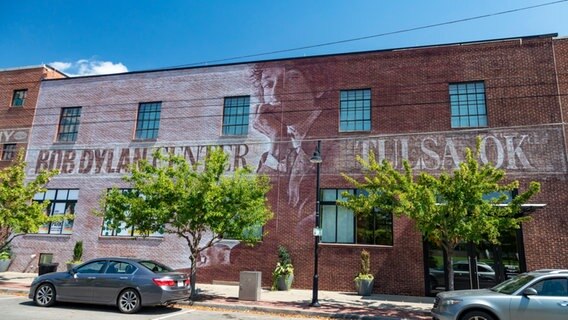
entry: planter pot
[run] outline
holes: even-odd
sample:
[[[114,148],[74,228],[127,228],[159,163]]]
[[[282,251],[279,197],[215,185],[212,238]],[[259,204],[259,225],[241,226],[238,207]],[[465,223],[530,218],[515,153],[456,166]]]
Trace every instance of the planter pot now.
[[[0,272],[4,272],[7,271],[11,261],[11,259],[7,259],[9,260],[0,260]]]
[[[368,296],[372,294],[372,292],[374,284],[374,279],[360,279],[355,281],[357,289],[358,294],[362,296]]]
[[[283,275],[278,277],[277,282],[277,289],[280,291],[286,291],[290,290],[294,277],[294,275],[293,274],[289,274],[287,275]]]
[[[81,263],[68,263],[66,264],[67,268],[67,271],[69,271],[79,265]]]

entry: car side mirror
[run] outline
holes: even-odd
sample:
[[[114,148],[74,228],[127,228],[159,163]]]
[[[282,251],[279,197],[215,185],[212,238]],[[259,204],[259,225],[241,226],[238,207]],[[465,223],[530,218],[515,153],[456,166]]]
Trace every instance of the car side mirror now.
[[[525,289],[524,289],[522,293],[524,295],[522,296],[538,295],[538,293],[535,288],[530,287]]]

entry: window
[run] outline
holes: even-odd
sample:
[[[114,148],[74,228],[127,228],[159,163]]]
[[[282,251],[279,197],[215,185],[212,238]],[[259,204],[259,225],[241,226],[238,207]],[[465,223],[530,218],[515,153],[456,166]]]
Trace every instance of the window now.
[[[72,107],[68,108],[63,108],[61,114],[58,133],[57,142],[72,142],[76,141],[77,135],[79,128],[79,121],[81,113],[81,107]]]
[[[340,131],[344,132],[357,131],[370,131],[371,127],[371,89],[363,89],[361,90],[342,90],[340,93]]]
[[[16,152],[16,144],[4,144],[2,148],[1,160],[8,161],[14,159]]]
[[[160,120],[161,106],[161,102],[151,102],[149,103],[140,103],[138,109],[137,124],[135,136],[135,139],[140,140],[149,140],[158,138],[158,133]]]
[[[103,260],[104,261],[95,261],[82,266],[76,269],[76,273],[82,274],[95,273],[102,273],[107,262]]]
[[[224,102],[223,123],[222,129],[223,135],[246,135],[248,132],[249,114],[250,104],[250,100],[249,96],[243,96],[241,97],[229,97],[225,98]]]
[[[461,83],[449,84],[449,90],[451,110],[451,128],[477,127],[487,127],[487,118],[484,82],[470,82],[468,83]]]
[[[75,215],[75,209],[78,198],[79,189],[50,189],[45,192],[37,193],[34,197],[33,201],[42,202],[48,200],[50,201],[45,213],[49,216],[65,215],[63,214],[71,215]],[[43,234],[71,234],[73,226],[73,219],[66,219],[59,222],[51,222],[40,227],[38,233]]]
[[[125,222],[120,222],[118,226],[113,230],[112,224],[112,220],[105,219],[103,222],[101,234],[103,236],[129,237],[143,236],[145,235],[133,226],[127,226]],[[163,232],[154,232],[154,233],[147,235],[153,237],[163,237]],[[123,189],[118,189],[124,194],[129,193],[134,191],[128,188]]]
[[[124,262],[114,261],[110,261],[105,273],[110,274],[131,274],[135,272],[136,271],[136,267],[128,263]]]
[[[366,216],[356,216],[352,210],[337,205],[335,200],[343,200],[342,193],[346,191],[352,194],[361,194],[365,191],[350,189],[322,189],[322,199],[321,203],[322,213],[322,242],[331,243],[348,243],[361,244],[384,245],[392,245],[393,241],[392,220],[392,214],[381,212],[377,209],[373,214]]]
[[[24,106],[25,101],[27,94],[27,89],[21,89],[19,90],[14,90],[13,94],[12,103],[11,105],[14,107],[20,107]]]
[[[568,279],[564,278],[549,278],[551,279],[546,279],[539,282],[531,286],[538,292],[538,295],[543,296],[549,296],[564,297],[568,296]]]

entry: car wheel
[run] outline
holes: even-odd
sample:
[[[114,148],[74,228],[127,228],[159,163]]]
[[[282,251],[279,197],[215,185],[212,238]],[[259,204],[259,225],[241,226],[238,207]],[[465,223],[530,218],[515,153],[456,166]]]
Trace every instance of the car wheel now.
[[[141,306],[141,301],[139,293],[133,289],[126,289],[119,294],[117,304],[120,312],[130,314],[135,313],[140,310]]]
[[[475,310],[477,311],[472,311],[468,312],[461,317],[460,320],[497,320],[497,319],[488,313],[483,311],[479,311]]]
[[[55,300],[56,295],[54,287],[50,284],[49,283],[45,283],[40,285],[39,286],[36,290],[34,297],[34,302],[39,306],[45,307],[49,307],[53,305],[55,303],[56,299]]]

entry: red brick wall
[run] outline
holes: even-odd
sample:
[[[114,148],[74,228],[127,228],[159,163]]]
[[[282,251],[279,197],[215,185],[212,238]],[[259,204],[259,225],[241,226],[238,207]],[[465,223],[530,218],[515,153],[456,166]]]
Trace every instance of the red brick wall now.
[[[30,175],[43,166],[65,167],[67,171],[51,183],[50,188],[80,188],[79,199],[73,235],[60,237],[31,235],[18,240],[15,245],[18,256],[11,269],[22,270],[29,264],[31,255],[40,252],[54,252],[56,261],[63,262],[70,258],[75,240],[85,240],[85,258],[109,255],[133,255],[159,259],[177,268],[187,268],[189,254],[182,241],[170,236],[163,240],[111,239],[100,237],[101,218],[90,214],[98,206],[97,197],[107,188],[119,182],[120,174],[106,171],[105,164],[99,173],[92,169],[86,170],[80,159],[96,150],[112,150],[115,154],[109,169],[117,168],[118,155],[138,147],[176,146],[178,151],[190,145],[195,155],[199,145],[221,144],[236,153],[230,146],[238,144],[247,147],[246,163],[256,168],[271,144],[255,123],[255,110],[263,99],[250,77],[255,68],[284,68],[287,76],[278,95],[282,106],[289,111],[274,113],[274,117],[305,133],[298,140],[307,160],[314,149],[316,140],[322,140],[321,188],[349,188],[339,173],[359,173],[353,156],[369,147],[379,148],[382,139],[391,158],[396,150],[398,162],[407,146],[409,159],[420,168],[436,172],[453,165],[448,145],[455,143],[461,155],[464,146],[473,146],[477,135],[488,138],[487,156],[492,161],[503,157],[501,166],[509,171],[511,178],[542,181],[543,191],[535,201],[548,204],[547,208],[536,212],[533,221],[526,224],[524,231],[528,267],[568,267],[568,258],[561,246],[565,241],[566,206],[566,153],[564,146],[552,45],[551,38],[526,38],[515,40],[274,61],[270,62],[91,77],[43,82],[28,153]],[[225,247],[210,255],[198,273],[199,281],[209,282],[215,280],[237,281],[240,270],[263,271],[263,286],[270,286],[272,272],[277,260],[277,245],[289,247],[295,267],[295,287],[311,288],[313,272],[313,235],[315,200],[315,173],[313,165],[295,162],[296,175],[259,168],[271,176],[273,188],[267,197],[275,216],[264,228],[268,235],[253,249],[239,244],[231,249]],[[360,249],[365,248],[371,252],[376,292],[424,295],[423,256],[421,238],[410,221],[404,218],[394,218],[394,246],[320,245],[320,288],[326,290],[353,290],[353,277],[358,273]],[[485,80],[489,128],[451,130],[448,83]],[[339,90],[362,88],[372,89],[372,132],[339,133]],[[221,137],[223,97],[250,95],[252,105],[248,137]],[[138,102],[163,101],[159,137],[153,142],[133,141]],[[73,144],[54,144],[61,107],[83,106],[78,140]],[[284,153],[290,145],[286,141],[290,127],[283,125],[276,130],[283,136],[276,145]],[[440,157],[437,161],[423,153],[425,139]],[[58,165],[56,150],[67,150],[69,162]],[[299,89],[291,79],[296,77],[300,74],[308,89]],[[525,166],[515,147],[522,149],[528,160]],[[314,115],[316,119],[305,128],[300,125]],[[299,203],[293,202],[294,191],[299,195]],[[46,156],[50,158],[42,162],[37,159]]]
[[[2,152],[1,148],[4,143],[17,143],[17,148],[26,147],[28,138],[34,115],[37,99],[39,92],[41,80],[46,79],[60,78],[64,77],[62,74],[50,68],[40,66],[35,67],[16,69],[7,69],[3,71],[0,70],[0,131],[5,134],[0,135],[0,156]],[[12,101],[14,90],[21,90],[27,88],[27,94],[23,107],[12,107]],[[0,169],[8,166],[10,162],[0,160]],[[6,138],[6,134],[10,135],[10,138]],[[14,134],[18,131],[19,135]]]

